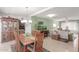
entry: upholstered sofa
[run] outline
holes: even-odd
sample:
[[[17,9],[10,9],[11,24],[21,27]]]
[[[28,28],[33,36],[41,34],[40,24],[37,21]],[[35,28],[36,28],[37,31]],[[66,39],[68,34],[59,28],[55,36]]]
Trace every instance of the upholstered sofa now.
[[[57,37],[55,38],[59,40],[60,39],[61,39],[65,41],[69,41],[72,40],[73,36],[73,34],[68,31],[63,30],[59,30],[57,31],[53,31],[52,38]]]

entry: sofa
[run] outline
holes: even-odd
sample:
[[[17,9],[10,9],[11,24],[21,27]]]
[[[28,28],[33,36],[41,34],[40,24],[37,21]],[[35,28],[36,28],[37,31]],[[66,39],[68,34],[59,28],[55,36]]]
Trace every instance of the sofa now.
[[[57,30],[53,31],[52,37],[53,39],[56,38],[58,40],[62,40],[67,42],[68,41],[74,40],[73,39],[73,34],[68,31],[62,30],[58,30],[56,31]]]

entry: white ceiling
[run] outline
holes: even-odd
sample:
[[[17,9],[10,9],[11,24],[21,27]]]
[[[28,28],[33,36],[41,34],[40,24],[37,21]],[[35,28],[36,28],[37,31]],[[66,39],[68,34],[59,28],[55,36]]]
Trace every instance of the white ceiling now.
[[[60,19],[65,20],[65,18],[70,19],[79,19],[79,7],[53,7],[49,8],[45,7],[0,7],[0,15],[3,16],[8,16],[6,15],[10,16],[8,15],[13,16],[19,16],[26,17],[28,14],[30,16],[36,14],[36,16],[39,16],[46,17],[46,15],[51,14],[56,14],[56,16],[54,17],[52,17],[52,19],[56,19],[59,20],[57,19],[62,20]]]
[[[54,7],[44,12],[37,15],[37,16],[41,16],[46,17],[46,15],[51,14],[56,14],[56,16],[51,18],[54,19],[61,19],[65,18],[72,19],[79,19],[79,7]]]
[[[4,16],[5,15],[20,16],[25,16],[26,18],[27,15],[31,15],[41,10],[47,8],[45,7],[0,7],[0,15]]]

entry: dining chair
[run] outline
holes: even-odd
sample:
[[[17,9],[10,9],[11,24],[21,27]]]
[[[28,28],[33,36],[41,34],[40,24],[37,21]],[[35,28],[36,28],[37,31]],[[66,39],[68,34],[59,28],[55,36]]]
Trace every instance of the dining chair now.
[[[15,31],[14,30],[14,35],[16,43],[16,51],[19,52],[20,50],[20,48],[19,37],[18,33]]]
[[[36,36],[34,35],[39,31],[33,30],[32,30],[32,36]]]
[[[36,40],[36,33],[39,31],[33,30],[32,31],[32,36],[34,36],[35,37],[35,41],[27,46],[28,50],[30,50],[32,52],[36,51],[35,50]]]
[[[26,48],[27,50],[26,45],[23,45],[21,41],[19,41],[20,47],[20,51],[22,52],[26,52]],[[20,33],[19,38],[21,40],[25,39],[24,38],[24,34],[22,33]]]
[[[42,52],[43,50],[43,45],[44,33],[42,33],[38,32],[37,34],[36,32],[36,37],[35,50],[37,52]]]
[[[33,41],[27,41],[26,42],[26,43],[21,42],[24,41],[25,41],[26,38],[25,37],[25,36],[22,32],[19,36],[20,41],[19,41],[22,53],[23,52],[29,52],[31,50],[27,49],[28,44],[29,45],[32,44]],[[27,39],[28,40],[28,37]],[[22,40],[22,41],[21,41],[21,40]]]
[[[29,51],[30,49],[33,53],[35,51],[38,52],[42,52],[43,50],[43,44],[44,34],[40,32],[35,32],[35,42],[31,44],[27,47],[29,47]]]

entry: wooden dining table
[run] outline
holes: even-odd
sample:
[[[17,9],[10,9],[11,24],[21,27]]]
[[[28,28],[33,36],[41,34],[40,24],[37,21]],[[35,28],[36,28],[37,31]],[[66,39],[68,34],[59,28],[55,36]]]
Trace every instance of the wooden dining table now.
[[[35,37],[33,36],[24,36],[24,34],[22,34],[19,36],[19,40],[23,45],[24,47],[25,45],[25,51],[27,49],[27,45],[28,45],[35,42]]]

